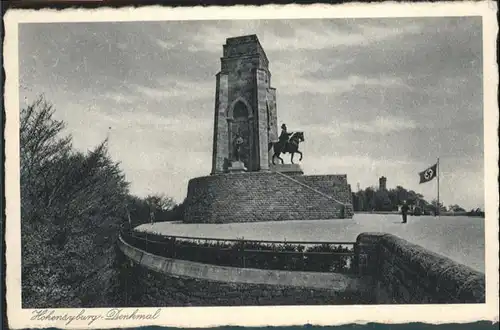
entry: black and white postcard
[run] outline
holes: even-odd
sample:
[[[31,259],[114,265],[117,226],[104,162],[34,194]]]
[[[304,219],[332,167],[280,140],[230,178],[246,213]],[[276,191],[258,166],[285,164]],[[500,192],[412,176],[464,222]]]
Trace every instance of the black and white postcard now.
[[[400,4],[179,8],[154,7],[51,10],[12,10],[5,15],[6,207],[7,311],[11,328],[112,328],[154,325],[181,327],[297,325],[305,324],[326,325],[373,322],[392,323],[420,322],[443,323],[498,319],[498,69],[496,63],[496,3],[488,1],[458,3]]]

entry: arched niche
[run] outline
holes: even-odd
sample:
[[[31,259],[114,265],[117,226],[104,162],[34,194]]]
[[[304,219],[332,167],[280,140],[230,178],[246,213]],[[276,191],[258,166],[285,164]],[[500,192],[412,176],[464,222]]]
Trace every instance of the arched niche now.
[[[235,115],[235,110],[237,114],[247,113],[247,118],[253,118],[253,113],[252,108],[248,102],[242,97],[238,97],[232,102],[228,108],[227,116],[226,116],[228,120],[230,120],[234,119]]]
[[[248,107],[241,101],[237,101],[239,102],[236,102],[233,108],[233,118],[248,118],[249,114]]]
[[[235,141],[238,137],[242,137],[244,141],[240,149],[240,158],[247,169],[253,169],[253,149],[254,139],[252,130],[253,120],[253,114],[252,109],[248,103],[244,98],[240,97],[233,101],[230,106],[227,114],[229,145],[229,158],[232,162],[236,160],[234,156]]]

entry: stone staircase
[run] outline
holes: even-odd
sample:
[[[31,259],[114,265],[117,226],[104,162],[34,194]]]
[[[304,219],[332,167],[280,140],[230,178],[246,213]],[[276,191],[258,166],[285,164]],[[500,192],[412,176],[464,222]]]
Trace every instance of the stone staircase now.
[[[353,215],[353,209],[351,197],[351,191],[350,187],[347,183],[347,179],[345,175],[324,175],[304,176],[302,170],[298,164],[281,164],[279,165],[272,165],[270,168],[271,171],[301,186],[318,195],[328,199],[337,204],[342,205],[343,209],[343,217],[351,218]]]

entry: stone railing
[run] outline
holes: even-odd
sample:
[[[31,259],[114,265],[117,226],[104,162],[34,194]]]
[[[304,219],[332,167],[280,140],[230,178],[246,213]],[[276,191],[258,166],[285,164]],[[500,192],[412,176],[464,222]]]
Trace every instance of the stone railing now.
[[[427,250],[420,246],[413,244],[393,235],[380,233],[364,233],[357,236],[356,255],[358,267],[358,273],[363,276],[369,276],[374,279],[374,287],[376,291],[377,300],[379,304],[402,303],[418,304],[423,303],[485,303],[485,275],[450,259]]]
[[[138,265],[163,275],[194,279],[203,281],[247,285],[262,285],[282,287],[308,288],[322,290],[329,290],[350,299],[350,304],[439,304],[462,303],[485,303],[485,278],[484,274],[390,234],[378,233],[362,233],[357,238],[354,250],[353,268],[351,274],[289,271],[221,266],[166,257],[155,253],[149,253],[120,237],[119,244],[121,250],[129,259]],[[338,301],[321,300],[325,303],[342,303]]]
[[[142,231],[128,230],[121,230],[120,239],[134,248],[159,257],[200,263],[207,265],[246,269],[275,270],[336,273],[353,274],[355,267],[354,242],[301,241],[268,241],[262,240],[228,239],[187,236],[176,236],[155,234]]]
[[[146,292],[159,293],[158,300],[170,306],[277,305],[307,304],[311,305],[324,304],[374,304],[370,282],[353,274],[346,274],[327,272],[315,272],[293,271],[247,268],[221,266],[165,257],[147,252],[127,242],[120,236],[118,245],[124,256],[131,261],[129,266],[142,274],[138,280]]]

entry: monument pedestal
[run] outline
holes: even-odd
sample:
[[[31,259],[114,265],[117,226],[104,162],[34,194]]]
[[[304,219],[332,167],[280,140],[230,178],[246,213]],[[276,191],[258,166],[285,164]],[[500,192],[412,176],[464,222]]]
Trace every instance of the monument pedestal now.
[[[268,169],[272,172],[278,172],[286,174],[300,174],[300,175],[304,174],[304,173],[299,164],[275,164],[277,165],[270,164]]]
[[[228,169],[230,173],[239,173],[246,172],[247,170],[247,169],[244,165],[244,163],[240,161],[236,161],[232,162],[230,167]]]

